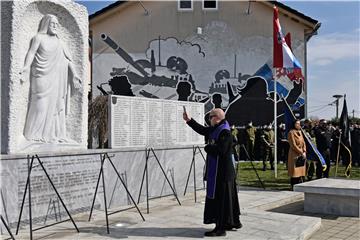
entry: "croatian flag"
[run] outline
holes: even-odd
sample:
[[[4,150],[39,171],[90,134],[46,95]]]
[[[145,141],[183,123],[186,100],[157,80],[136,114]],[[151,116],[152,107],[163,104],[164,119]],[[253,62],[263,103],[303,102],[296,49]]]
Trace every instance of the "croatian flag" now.
[[[273,67],[276,68],[283,68],[291,70],[300,69],[303,67],[301,65],[292,52],[286,41],[281,28],[278,16],[278,10],[276,6],[274,6],[273,29]]]

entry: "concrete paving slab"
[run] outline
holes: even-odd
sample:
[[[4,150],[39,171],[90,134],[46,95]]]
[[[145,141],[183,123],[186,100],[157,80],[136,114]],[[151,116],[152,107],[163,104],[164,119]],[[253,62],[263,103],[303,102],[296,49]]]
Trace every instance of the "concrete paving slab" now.
[[[110,234],[107,234],[105,220],[105,215],[103,211],[96,210],[91,221],[87,222],[88,214],[78,214],[73,217],[81,233],[76,232],[71,222],[67,222],[34,232],[34,239],[83,239],[85,240],[110,239],[195,239],[204,238],[204,232],[213,228],[213,225],[205,225],[202,223],[205,192],[199,190],[198,195],[199,202],[195,203],[193,198],[193,194],[189,193],[180,199],[182,204],[180,207],[173,197],[169,197],[157,199],[150,202],[150,214],[144,214],[146,211],[146,203],[139,204],[140,208],[145,217],[146,221],[142,221],[135,208],[109,216]],[[278,239],[276,240],[306,239],[319,229],[321,224],[321,219],[317,217],[312,217],[295,215],[266,211],[265,210],[303,199],[303,194],[301,193],[282,191],[267,191],[248,189],[244,188],[239,191],[240,206],[242,214],[241,221],[244,227],[236,231],[228,231],[226,237],[220,237],[223,239]],[[28,228],[23,228],[16,239],[29,239],[29,232]],[[118,209],[110,209],[114,211]]]

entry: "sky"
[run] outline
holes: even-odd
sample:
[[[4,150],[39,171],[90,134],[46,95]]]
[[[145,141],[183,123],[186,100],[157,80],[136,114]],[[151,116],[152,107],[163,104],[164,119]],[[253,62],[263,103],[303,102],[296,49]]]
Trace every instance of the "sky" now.
[[[308,61],[307,65],[308,69],[308,115],[329,119],[335,117],[336,113],[336,106],[327,105],[336,99],[331,96],[337,94],[341,95],[346,94],[346,98],[349,115],[352,116],[352,111],[355,110],[354,117],[360,117],[360,1],[300,1],[280,1],[287,5],[321,22],[321,26],[317,35],[312,38],[308,43]],[[339,117],[344,103],[342,98],[339,105]]]
[[[307,67],[308,97],[308,116],[329,119],[336,117],[336,110],[333,95],[346,95],[347,106],[349,114],[356,117],[360,118],[360,1],[297,1],[290,0],[286,1],[279,1],[290,7],[322,23],[317,35],[312,37],[308,43]],[[76,1],[87,7],[90,15],[116,1]],[[341,113],[343,104],[343,98],[341,98],[339,104],[339,118]]]

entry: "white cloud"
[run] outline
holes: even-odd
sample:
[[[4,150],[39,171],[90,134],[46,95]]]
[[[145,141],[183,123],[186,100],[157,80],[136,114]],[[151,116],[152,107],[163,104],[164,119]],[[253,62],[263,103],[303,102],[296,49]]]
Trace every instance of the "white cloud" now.
[[[359,29],[355,29],[352,33],[334,33],[316,36],[312,39],[310,41],[308,45],[308,64],[312,65],[316,65],[323,66],[331,64],[339,60],[354,58],[360,58],[359,37]]]

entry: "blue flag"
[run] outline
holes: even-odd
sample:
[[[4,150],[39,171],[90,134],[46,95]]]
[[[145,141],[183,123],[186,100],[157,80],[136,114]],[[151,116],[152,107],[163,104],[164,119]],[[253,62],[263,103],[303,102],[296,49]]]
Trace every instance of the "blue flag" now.
[[[325,159],[323,157],[317,149],[304,131],[305,130],[301,129],[306,145],[307,153],[307,158],[312,160],[319,161],[320,161],[322,166],[325,167],[326,165]],[[286,136],[290,130],[291,129],[293,124],[296,119],[290,107],[284,98],[283,100],[285,104],[284,115],[285,119],[286,131]]]

